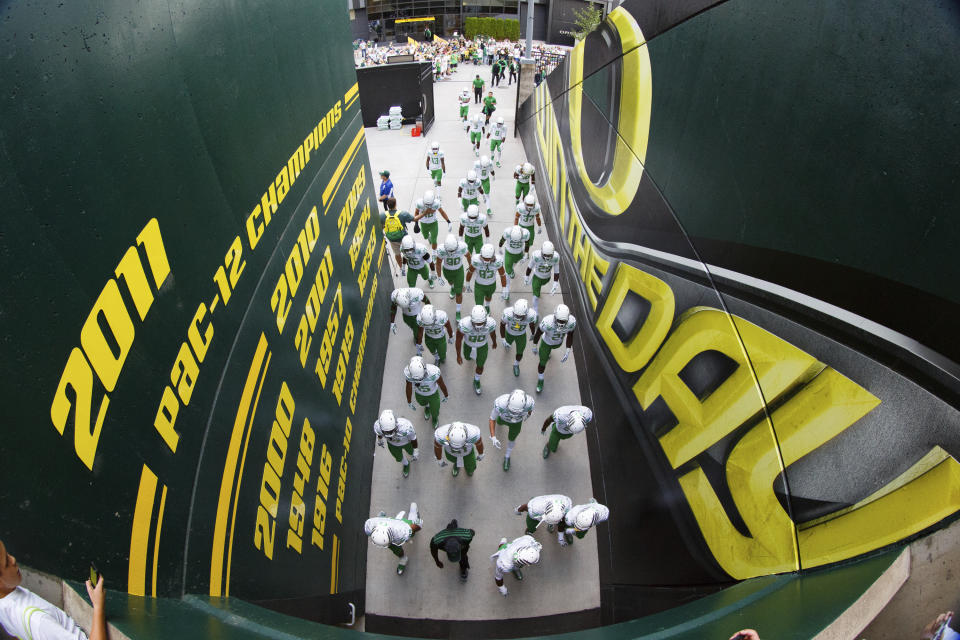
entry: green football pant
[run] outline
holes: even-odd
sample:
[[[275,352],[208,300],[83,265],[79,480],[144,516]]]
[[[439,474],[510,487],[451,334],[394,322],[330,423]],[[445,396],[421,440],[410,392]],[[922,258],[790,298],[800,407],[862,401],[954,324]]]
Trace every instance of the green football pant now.
[[[496,283],[492,283],[488,284],[476,284],[474,288],[475,305],[485,305],[485,298],[492,298],[493,294],[495,293]]]
[[[444,268],[442,271],[445,278],[450,285],[451,291],[455,295],[459,295],[462,293],[464,281],[464,273],[463,268],[452,270],[448,270]]]
[[[472,347],[464,343],[463,348],[463,355],[466,360],[470,360],[475,359],[478,368],[483,367],[488,356],[489,346],[485,344],[480,347]]]
[[[551,280],[541,278],[537,276],[533,276],[532,281],[532,288],[533,296],[537,297],[541,297],[541,289],[543,285],[548,283]]]
[[[419,326],[417,323],[415,315],[406,315],[401,312],[402,318],[404,322],[413,332],[415,338],[419,330]]]
[[[514,254],[508,251],[504,251],[504,264],[507,275],[512,278],[515,276],[513,267],[518,261],[522,259],[522,254]]]
[[[393,445],[388,442],[387,447],[392,456],[399,462],[402,462],[402,452],[405,451],[411,456],[413,455],[413,447],[412,443],[408,443],[402,446],[397,446]]]
[[[517,356],[521,356],[525,348],[527,339],[526,333],[518,335],[513,335],[506,331],[506,342],[515,346],[516,350]]]
[[[421,233],[431,246],[437,245],[439,224],[438,220],[433,222],[429,223],[420,222]]]
[[[551,452],[556,452],[560,441],[571,438],[574,434],[562,434],[556,429],[556,425],[554,424],[551,431],[547,445]]]
[[[523,198],[529,193],[530,187],[530,183],[522,183],[518,181],[515,188],[515,195],[517,199]]]
[[[476,469],[477,464],[475,448],[469,455],[463,457],[464,468],[468,475],[472,475]],[[453,464],[456,465],[457,458],[444,450],[444,454],[447,460]]]
[[[429,411],[434,428],[438,426],[438,418],[441,401],[439,390],[428,396],[423,396],[415,392],[414,395],[417,403],[421,406],[426,407]]]
[[[447,344],[446,337],[437,338],[425,337],[425,341],[427,349],[430,353],[434,353],[438,355],[440,362],[446,359]]]
[[[550,357],[551,351],[559,347],[561,345],[548,345],[545,341],[541,341],[539,348],[539,360],[541,365],[545,366]]]
[[[408,267],[406,276],[408,287],[415,287],[417,282],[418,276],[428,282],[430,278],[428,265],[424,265],[418,271]]]
[[[531,226],[518,225],[523,229],[527,230],[529,233],[529,237],[526,243],[526,249],[528,252],[534,240],[535,236],[535,227],[531,225]]]
[[[464,235],[464,240],[471,254],[476,253],[480,251],[482,247],[484,237],[482,235],[478,235],[474,236]]]
[[[504,421],[502,418],[497,418],[496,424],[504,425],[508,427],[508,440],[512,442],[516,440],[516,439],[520,433],[522,425],[522,422],[513,423]]]

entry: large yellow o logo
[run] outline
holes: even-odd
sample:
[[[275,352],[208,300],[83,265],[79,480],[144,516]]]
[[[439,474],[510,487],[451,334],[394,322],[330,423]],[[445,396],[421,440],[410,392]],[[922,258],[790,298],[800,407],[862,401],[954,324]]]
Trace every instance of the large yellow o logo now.
[[[652,101],[652,75],[648,49],[639,25],[629,13],[619,7],[608,15],[608,19],[618,32],[623,53],[617,135],[612,169],[606,172],[607,178],[602,184],[595,184],[588,175],[583,158],[582,146],[581,119],[584,44],[581,40],[573,50],[571,57],[568,101],[569,111],[569,127],[574,161],[583,184],[594,203],[610,215],[620,215],[633,200],[642,176],[649,135]]]

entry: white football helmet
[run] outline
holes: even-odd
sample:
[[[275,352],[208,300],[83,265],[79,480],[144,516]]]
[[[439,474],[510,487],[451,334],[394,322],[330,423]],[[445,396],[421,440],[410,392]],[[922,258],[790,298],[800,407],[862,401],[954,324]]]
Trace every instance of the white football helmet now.
[[[439,151],[440,146],[439,142],[435,141],[431,143],[431,148],[433,152]]]
[[[535,196],[533,194],[529,194],[525,196],[524,201],[525,206],[529,209],[531,209],[535,206],[536,202]]]
[[[422,357],[418,356],[411,357],[408,367],[408,370],[412,379],[418,381],[422,380],[426,374],[426,366]]]
[[[554,319],[556,324],[561,327],[565,326],[569,319],[570,315],[569,309],[565,304],[561,304],[556,307],[554,314]]]
[[[379,422],[380,430],[383,435],[388,437],[395,432],[397,428],[397,424],[395,416],[392,410],[387,409],[383,411],[379,418]]]
[[[370,538],[374,545],[383,548],[390,546],[390,538],[388,529],[384,526],[376,526],[370,534]]]
[[[455,450],[459,450],[463,448],[466,443],[467,437],[466,427],[460,422],[454,422],[448,431],[447,438],[449,445]]]
[[[516,301],[513,306],[513,313],[515,317],[522,319],[526,317],[529,310],[528,302],[524,299],[521,298]]]
[[[573,434],[579,433],[584,430],[586,424],[582,415],[578,412],[574,412],[570,417],[568,426],[568,430]]]
[[[452,234],[448,234],[445,239],[443,244],[444,248],[447,252],[451,252],[456,251],[458,246],[458,242],[457,237]]]
[[[527,397],[525,392],[519,389],[516,389],[510,393],[507,403],[508,410],[515,414],[523,411],[526,405],[526,401]]]
[[[467,212],[468,218],[476,220],[479,216],[479,206],[472,204],[468,206]]]
[[[502,117],[497,117],[496,122],[499,125],[503,125],[504,123],[504,118]]]
[[[470,315],[472,324],[478,326],[483,326],[486,324],[488,316],[487,312],[484,306],[480,305],[475,305],[471,311]]]
[[[523,230],[518,226],[513,226],[510,230],[510,240],[513,242],[518,242],[522,241],[523,237]]]
[[[469,170],[466,177],[467,182],[471,183],[475,183],[477,180],[477,175],[476,171],[472,170]]]
[[[421,322],[425,325],[433,325],[436,321],[436,313],[433,305],[429,304],[423,307],[418,315]]]
[[[541,518],[541,522],[551,525],[555,525],[561,521],[565,515],[562,504],[558,501],[553,501],[547,504],[545,511]]]
[[[596,510],[592,508],[587,508],[579,511],[574,519],[574,527],[580,531],[586,531],[591,527],[595,525],[597,521],[598,514]]]
[[[545,241],[542,246],[541,253],[542,257],[548,258],[552,257],[554,251],[554,247],[552,243],[548,241]]]
[[[526,161],[522,166],[522,170],[524,174],[530,176],[534,174],[534,168],[532,164]]]
[[[492,162],[488,156],[481,156],[480,161],[479,161],[481,166],[484,167],[488,167],[492,165]]]
[[[473,116],[473,122],[476,124],[480,124],[482,120],[482,119],[481,115],[477,114]]]
[[[523,547],[515,552],[513,558],[514,564],[518,567],[539,563],[541,545],[537,543],[534,545]]]
[[[432,206],[435,202],[435,194],[433,190],[428,190],[424,193],[423,200],[424,205],[428,206]]]
[[[403,289],[399,291],[398,290],[395,301],[397,306],[405,309],[408,308],[411,302],[409,290]]]
[[[401,251],[406,252],[412,251],[414,248],[414,239],[409,235],[407,235],[402,238],[401,243]]]
[[[490,261],[494,260],[495,256],[495,250],[492,244],[486,243],[482,245],[480,254],[481,258],[486,261]]]

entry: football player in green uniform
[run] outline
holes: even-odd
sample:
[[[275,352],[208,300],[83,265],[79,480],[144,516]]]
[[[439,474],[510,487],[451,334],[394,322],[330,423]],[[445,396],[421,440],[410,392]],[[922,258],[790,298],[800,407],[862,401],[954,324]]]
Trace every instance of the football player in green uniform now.
[[[512,280],[515,278],[514,265],[523,259],[526,243],[529,236],[529,232],[519,226],[515,225],[504,230],[498,246],[503,247],[506,242],[506,248],[504,254],[504,265],[507,276]],[[509,299],[509,283],[504,287],[503,296],[504,300]]]
[[[555,294],[559,288],[559,265],[560,259],[551,242],[545,241],[540,249],[534,251],[527,268],[524,280],[525,284],[530,284],[532,275],[533,309],[537,311],[543,285],[550,281],[552,273],[553,282],[550,293]]]
[[[537,326],[537,314],[529,310],[527,300],[520,298],[511,307],[507,307],[504,311],[500,323],[501,344],[506,352],[512,344],[516,349],[513,365],[513,372],[515,377],[519,377],[520,373],[519,365],[525,348],[527,338],[526,333],[529,329],[532,338]]]
[[[392,410],[383,411],[373,426],[378,446],[382,447],[386,446],[393,457],[402,464],[402,475],[407,478],[409,474],[409,464],[411,460],[415,461],[419,459],[419,452],[416,432],[411,422],[404,418],[397,418]]]
[[[434,432],[434,451],[437,462],[441,468],[446,466],[448,459],[453,465],[452,476],[457,477],[461,467],[465,469],[468,476],[472,476],[476,468],[477,462],[481,461],[484,456],[481,430],[475,425],[459,422],[454,422],[437,427]]]
[[[439,188],[441,186],[442,178],[446,171],[444,153],[440,149],[439,142],[433,142],[430,149],[427,154],[426,163],[426,168],[430,173],[435,187]]]
[[[411,328],[415,343],[418,330],[416,318],[424,304],[430,304],[429,300],[421,289],[413,287],[407,288],[397,288],[391,294],[390,329],[393,334],[397,334],[397,327],[395,322],[396,312],[399,307],[404,323]]]
[[[495,125],[487,135],[487,138],[490,139],[490,147],[491,157],[496,153],[496,167],[501,167],[502,147],[506,137],[506,129],[503,117],[497,117]]]
[[[492,244],[484,244],[481,248],[480,254],[472,256],[471,263],[466,276],[465,290],[470,291],[470,282],[474,274],[477,274],[476,287],[474,293],[475,303],[478,305],[482,304],[489,314],[490,302],[495,291],[497,274],[499,274],[502,287],[506,290],[507,284],[506,276],[503,266],[503,259],[496,254]]]
[[[424,406],[424,420],[431,420],[434,428],[437,427],[440,404],[447,401],[448,393],[439,368],[434,365],[426,364],[421,356],[414,356],[403,370],[403,374],[406,381],[405,391],[408,404],[412,410],[417,410],[417,405]],[[439,395],[441,390],[444,396]]]
[[[534,345],[532,349],[533,353],[538,354],[537,343],[540,343],[539,350],[538,382],[536,389],[538,393],[542,392],[544,381],[544,372],[551,351],[559,347],[566,336],[566,350],[561,358],[561,363],[566,362],[569,356],[572,347],[573,333],[576,327],[576,320],[565,304],[559,304],[554,313],[547,316],[541,321],[533,338]]]
[[[510,458],[516,439],[520,433],[523,421],[530,417],[534,409],[535,399],[520,389],[516,389],[510,393],[501,395],[495,399],[494,406],[489,419],[489,429],[491,442],[497,449],[501,449],[501,444],[495,433],[496,424],[508,426],[508,441],[503,464],[503,471],[510,471]]]
[[[474,377],[474,386],[476,394],[480,395],[482,391],[480,382],[488,352],[488,344],[496,349],[496,321],[490,318],[485,308],[480,305],[475,305],[472,310],[470,316],[461,320],[457,325],[456,344],[458,365],[462,365],[464,357],[468,360],[475,359],[476,365]]]
[[[459,236],[463,237],[468,249],[467,257],[469,262],[472,258],[472,254],[479,253],[483,245],[484,237],[489,238],[490,235],[486,216],[479,212],[479,207],[476,205],[469,205],[466,213],[461,215],[460,222]]]
[[[422,244],[414,242],[411,236],[407,235],[402,238],[401,243],[402,272],[405,272],[408,286],[413,288],[417,283],[418,277],[427,281],[430,289],[435,287],[435,279],[433,273],[434,266],[430,259],[430,253]]]
[[[484,131],[484,122],[482,116],[478,114],[473,116],[468,129],[469,133],[470,142],[476,156],[479,157],[479,150]]]
[[[424,305],[417,317],[417,322],[419,329],[417,336],[418,354],[422,352],[422,345],[425,339],[428,352],[434,355],[435,360],[434,364],[438,365],[445,362],[447,344],[453,341],[453,329],[446,312],[440,309],[436,309],[431,305]]]
[[[450,297],[456,299],[456,318],[459,322],[460,316],[465,274],[465,262],[464,257],[469,251],[467,244],[452,234],[448,234],[443,245],[436,251],[436,271],[440,276],[439,283],[441,287],[448,282],[450,286]]]
[[[419,223],[422,235],[430,244],[433,250],[436,251],[439,232],[439,221],[435,218],[438,212],[447,223],[447,233],[451,230],[452,224],[442,205],[440,198],[434,191],[429,190],[424,193],[424,197],[416,202],[414,220]]]
[[[516,203],[519,204],[520,200],[529,194],[531,185],[535,183],[535,168],[528,162],[521,164],[515,167],[514,177],[516,181],[515,192]]]
[[[480,180],[482,189],[483,198],[485,202],[487,216],[492,218],[491,201],[491,177],[495,175],[492,162],[488,156],[481,156],[481,158],[474,163],[474,168]]]
[[[516,210],[514,224],[526,229],[529,233],[529,238],[526,244],[526,250],[528,253],[535,236],[534,221],[538,230],[542,227],[542,222],[540,212],[540,206],[536,201],[534,194],[527,194],[524,198],[523,202],[518,204]]]
[[[466,212],[471,204],[479,206],[479,197],[485,193],[476,171],[469,169],[465,179],[461,179],[459,184],[457,196],[461,201],[463,212]]]

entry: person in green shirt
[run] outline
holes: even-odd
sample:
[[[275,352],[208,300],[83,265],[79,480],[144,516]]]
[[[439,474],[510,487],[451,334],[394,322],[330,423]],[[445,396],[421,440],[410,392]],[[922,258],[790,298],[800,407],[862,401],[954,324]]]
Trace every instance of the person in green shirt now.
[[[474,104],[479,104],[481,101],[483,88],[485,83],[482,79],[479,74],[477,74],[472,82],[473,86],[474,98]]]
[[[402,268],[401,253],[400,254],[402,238],[407,235],[406,224],[414,221],[414,217],[408,211],[397,212],[395,198],[390,198],[386,201],[387,211],[380,214],[380,219],[386,239],[390,242],[398,267]]]
[[[491,115],[496,109],[496,103],[497,101],[493,94],[492,89],[483,100],[484,107],[483,105],[482,111],[485,115],[485,125],[489,124]]]
[[[442,530],[433,537],[430,542],[430,552],[438,568],[443,568],[443,563],[439,560],[438,553],[441,549],[446,552],[448,561],[452,563],[459,563],[461,580],[466,581],[469,567],[469,562],[467,556],[470,544],[475,535],[475,531],[467,528],[460,528],[455,518]]]

